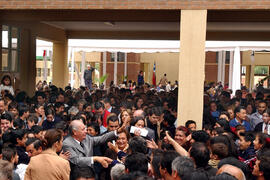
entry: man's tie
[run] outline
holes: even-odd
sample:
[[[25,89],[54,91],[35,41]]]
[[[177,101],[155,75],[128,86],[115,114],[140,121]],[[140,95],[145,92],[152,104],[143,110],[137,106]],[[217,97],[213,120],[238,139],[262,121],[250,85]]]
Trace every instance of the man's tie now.
[[[84,145],[81,141],[80,144],[80,145],[84,150]]]

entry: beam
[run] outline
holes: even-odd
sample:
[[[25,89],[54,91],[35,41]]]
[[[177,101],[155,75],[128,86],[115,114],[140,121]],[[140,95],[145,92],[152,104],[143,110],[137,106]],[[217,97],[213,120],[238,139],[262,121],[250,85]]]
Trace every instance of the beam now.
[[[2,24],[4,24],[22,28],[23,29],[31,29],[31,33],[39,39],[56,42],[61,42],[65,41],[66,37],[65,31],[62,29],[51,26],[43,23],[35,22],[29,22],[11,21],[3,21]]]
[[[178,11],[168,10],[93,10],[95,9],[89,10],[85,10],[79,9],[81,10],[0,10],[0,20],[13,21],[26,21],[30,22],[37,21],[92,21],[96,22],[101,21],[112,21],[127,22],[125,21],[134,22],[139,22],[137,21],[144,22],[178,22],[180,15]]]

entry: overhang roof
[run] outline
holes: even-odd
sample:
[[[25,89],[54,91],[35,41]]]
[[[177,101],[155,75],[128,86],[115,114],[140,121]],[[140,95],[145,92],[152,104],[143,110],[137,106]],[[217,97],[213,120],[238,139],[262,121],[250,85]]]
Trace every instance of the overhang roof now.
[[[0,21],[3,23],[13,23],[11,22],[26,24],[30,28],[38,24],[42,24],[55,27],[64,31],[67,38],[72,39],[133,39],[164,40],[178,40],[180,37],[180,22],[181,10],[127,10],[95,10],[90,10],[0,10]],[[246,40],[255,41],[270,41],[270,10],[208,10],[207,17],[207,40],[235,40],[242,41]]]

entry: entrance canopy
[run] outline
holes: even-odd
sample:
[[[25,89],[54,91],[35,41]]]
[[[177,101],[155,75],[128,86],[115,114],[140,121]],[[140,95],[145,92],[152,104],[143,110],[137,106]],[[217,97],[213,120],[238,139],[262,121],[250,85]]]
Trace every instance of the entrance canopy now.
[[[180,45],[180,41],[152,40],[94,40],[89,40],[69,39],[69,49],[70,53],[74,53],[75,51],[94,52],[107,52],[144,53],[173,52],[177,52],[181,49]],[[241,88],[241,60],[240,51],[246,51],[250,50],[255,51],[270,51],[270,42],[262,41],[264,42],[258,41],[206,41],[205,51],[231,51],[230,62],[230,68],[229,87],[233,90],[234,94],[236,90]]]
[[[75,51],[98,52],[102,52],[106,51],[111,52],[125,52],[142,53],[147,52],[145,53],[166,52],[179,52],[180,46],[180,41],[153,40],[96,40],[94,39],[92,40],[70,39],[68,43],[70,48],[75,49]],[[270,42],[260,41],[206,41],[205,51],[234,51],[237,46],[240,51],[246,51],[250,50],[257,51],[270,51]]]

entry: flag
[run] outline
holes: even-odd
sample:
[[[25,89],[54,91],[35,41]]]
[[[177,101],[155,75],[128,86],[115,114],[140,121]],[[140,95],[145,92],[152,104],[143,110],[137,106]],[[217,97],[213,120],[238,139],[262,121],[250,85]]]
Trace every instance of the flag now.
[[[156,75],[155,70],[156,72],[156,65],[154,61],[153,72],[152,83],[155,87],[156,85]]]

